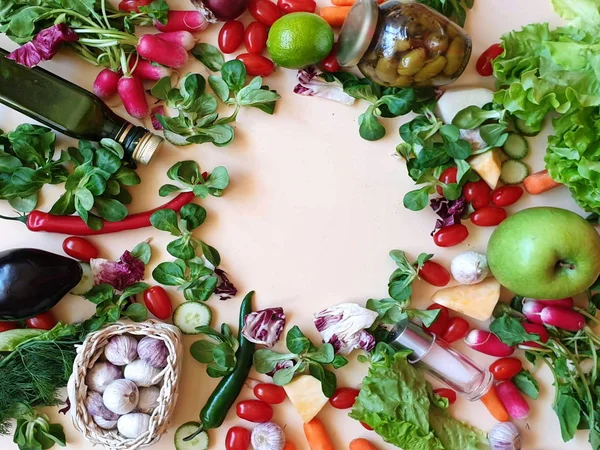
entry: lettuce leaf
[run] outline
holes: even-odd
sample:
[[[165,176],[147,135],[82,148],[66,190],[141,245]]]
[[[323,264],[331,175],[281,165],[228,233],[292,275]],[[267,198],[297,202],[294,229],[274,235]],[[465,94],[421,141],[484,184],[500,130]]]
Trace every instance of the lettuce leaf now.
[[[554,10],[562,17],[569,20],[573,20],[572,25],[581,28],[589,28],[598,27],[600,24],[600,0],[552,0]]]

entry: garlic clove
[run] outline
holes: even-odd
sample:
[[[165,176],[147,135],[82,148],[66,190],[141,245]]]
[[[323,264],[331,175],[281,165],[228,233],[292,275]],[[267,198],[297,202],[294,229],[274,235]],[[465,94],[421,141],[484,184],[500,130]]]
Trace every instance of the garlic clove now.
[[[90,415],[101,418],[106,421],[112,421],[117,422],[119,416],[111,411],[106,407],[104,403],[102,394],[94,391],[89,391],[87,396],[85,400],[85,405]]]
[[[139,399],[137,407],[137,411],[142,413],[151,414],[158,405],[158,399],[160,395],[160,389],[154,385],[149,387],[143,387],[139,389]]]
[[[282,429],[276,424],[272,422],[265,422],[257,425],[252,432],[251,437],[251,443],[254,450],[281,450],[284,448],[286,440]]]
[[[106,387],[114,381],[123,378],[123,370],[109,362],[101,361],[103,362],[98,362],[86,373],[85,383],[89,389],[101,393],[105,391]]]
[[[138,359],[127,365],[124,370],[124,377],[129,380],[133,381],[138,387],[147,387],[158,383],[162,371],[152,366],[145,361],[140,359]]]
[[[117,427],[117,423],[118,417],[117,415],[117,420],[106,420],[103,418],[99,416],[92,416],[93,421],[101,428],[107,430],[111,430]]]
[[[522,446],[522,440],[521,435],[517,427],[513,424],[509,422],[504,422],[502,423],[498,423],[488,434],[488,439],[490,443],[491,450],[521,450]]]
[[[145,337],[138,342],[137,352],[140,359],[146,362],[155,368],[161,369],[167,366],[167,361],[169,354],[169,352],[165,344],[162,340],[150,337]]]
[[[150,417],[148,414],[138,413],[130,413],[120,417],[117,423],[117,427],[120,434],[127,438],[136,439],[146,432],[149,428]]]
[[[127,414],[134,410],[137,405],[139,397],[139,392],[137,386],[132,380],[121,379],[113,382],[107,387],[103,395],[103,400],[106,407],[115,414]]]
[[[489,270],[486,255],[472,251],[469,251],[458,254],[451,262],[451,272],[454,278],[458,283],[468,285],[480,283],[482,281],[489,275]]]
[[[132,335],[119,335],[111,338],[105,347],[104,352],[104,356],[108,361],[117,366],[124,366],[132,362],[137,359],[137,350],[138,342]]]

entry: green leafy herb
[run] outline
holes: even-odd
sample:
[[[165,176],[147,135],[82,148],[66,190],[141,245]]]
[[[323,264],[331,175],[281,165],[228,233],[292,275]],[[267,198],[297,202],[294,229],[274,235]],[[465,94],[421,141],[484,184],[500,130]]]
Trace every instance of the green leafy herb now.
[[[220,71],[225,62],[223,54],[215,46],[205,43],[198,43],[191,51],[192,55],[206,66],[210,70],[214,72]]]
[[[236,353],[239,347],[239,341],[232,333],[228,325],[222,324],[220,333],[210,327],[206,326],[197,327],[197,331],[213,339],[215,342],[204,340],[197,341],[191,346],[190,351],[191,355],[198,361],[207,365],[207,373],[210,377],[217,378],[224,376],[232,372],[236,366]]]
[[[388,253],[398,267],[390,276],[388,284],[388,290],[390,297],[404,305],[408,305],[412,291],[412,283],[418,278],[418,274],[424,263],[434,256],[431,254],[421,253],[415,262],[411,264],[402,250],[393,250]]]
[[[473,8],[474,0],[419,0],[419,3],[422,3],[438,11],[447,17],[451,19],[461,26],[464,26],[467,14],[467,10]]]
[[[141,261],[144,265],[148,265],[150,260],[152,256],[152,250],[148,242],[144,241],[136,245],[132,250],[130,254]]]
[[[519,390],[531,398],[535,400],[539,399],[539,386],[537,380],[532,376],[530,372],[522,370],[513,377],[512,381],[516,386]]]
[[[15,432],[13,441],[17,444],[20,450],[46,450],[51,448],[56,444],[63,447],[66,447],[66,439],[62,425],[58,424],[51,424],[48,416],[44,414],[38,414],[28,405],[24,403],[17,403],[13,405],[9,414],[17,420]]]
[[[130,285],[120,294],[115,291],[114,287],[108,284],[100,284],[95,286],[83,296],[89,301],[96,305],[96,311],[94,315],[85,321],[83,325],[85,330],[90,331],[96,331],[106,324],[115,322],[123,316],[128,318],[136,322],[141,322],[147,319],[148,315],[148,311],[144,305],[133,302],[131,298],[144,291],[149,287],[146,283],[141,282]]]
[[[504,314],[499,318],[495,319],[490,325],[490,330],[495,334],[505,343],[510,346],[521,344],[530,341],[538,342],[541,337],[537,334],[528,333],[522,325],[521,321],[514,317],[508,314]]]
[[[170,179],[183,186],[183,188],[176,185],[170,184],[163,185],[159,190],[159,195],[163,197],[168,195],[173,192],[184,190],[194,192],[195,195],[205,199],[209,194],[215,197],[222,196],[224,189],[229,185],[229,174],[226,168],[221,166],[215,168],[210,174],[206,174],[206,180],[197,162],[189,160],[179,162],[174,165],[168,170],[167,175]]]

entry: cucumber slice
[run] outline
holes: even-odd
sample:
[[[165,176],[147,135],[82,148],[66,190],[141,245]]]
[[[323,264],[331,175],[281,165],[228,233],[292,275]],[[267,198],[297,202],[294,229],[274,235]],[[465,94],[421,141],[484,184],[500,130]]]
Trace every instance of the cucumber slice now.
[[[176,450],[208,450],[209,442],[208,434],[204,431],[195,436],[194,438],[185,442],[185,438],[194,434],[197,432],[201,425],[197,422],[187,422],[179,427],[176,431],[174,437],[174,443]]]
[[[517,160],[506,160],[502,165],[501,169],[500,180],[506,184],[510,185],[514,185],[522,183],[525,178],[529,175],[530,171],[527,165],[521,161]]]
[[[521,119],[516,119],[514,123],[515,127],[522,135],[530,137],[536,136],[541,130],[541,124],[540,127],[535,127],[535,128],[528,125],[527,125],[525,121]]]
[[[209,307],[202,303],[188,301],[182,304],[174,310],[173,318],[173,322],[184,334],[191,335],[198,334],[196,328],[200,326],[207,326],[211,323],[212,313]]]
[[[80,263],[82,270],[82,277],[79,283],[71,290],[71,294],[76,295],[82,296],[91,290],[94,286],[94,278],[91,269],[90,264],[81,262]]]
[[[529,152],[529,145],[526,139],[521,135],[517,133],[511,132],[506,140],[503,146],[503,150],[509,158],[517,160],[523,159]]]

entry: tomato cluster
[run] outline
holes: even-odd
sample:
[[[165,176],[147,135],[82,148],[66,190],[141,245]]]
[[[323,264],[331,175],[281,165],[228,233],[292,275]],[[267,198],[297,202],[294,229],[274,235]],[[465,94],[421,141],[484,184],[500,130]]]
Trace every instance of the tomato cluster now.
[[[424,328],[430,333],[434,334],[448,344],[455,342],[465,337],[471,327],[468,321],[461,317],[451,317],[449,309],[442,305],[436,304],[434,303],[426,309],[430,311],[435,310],[441,310],[435,320],[430,326]]]

